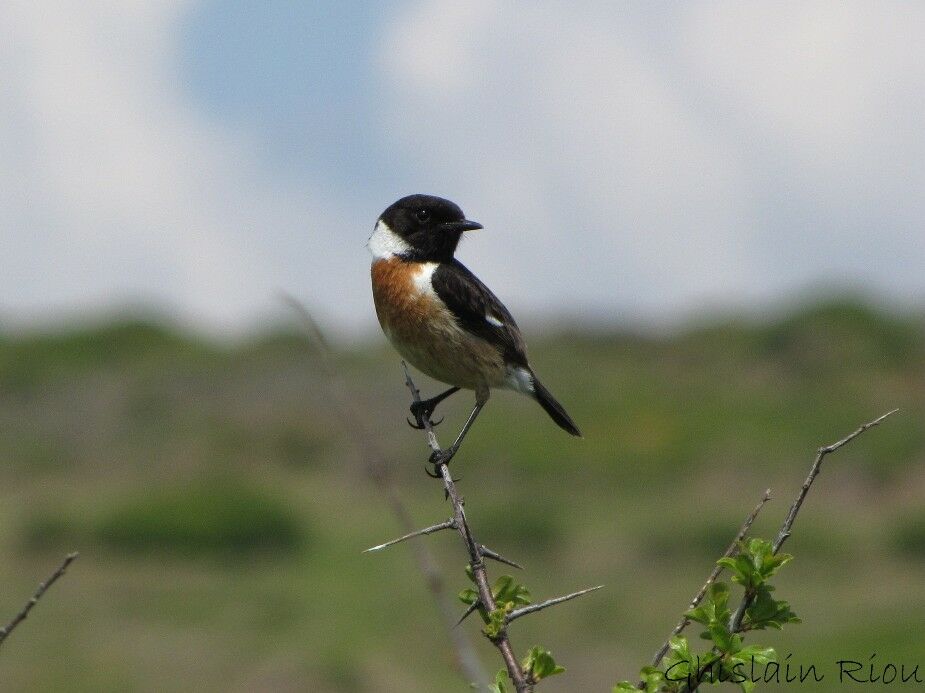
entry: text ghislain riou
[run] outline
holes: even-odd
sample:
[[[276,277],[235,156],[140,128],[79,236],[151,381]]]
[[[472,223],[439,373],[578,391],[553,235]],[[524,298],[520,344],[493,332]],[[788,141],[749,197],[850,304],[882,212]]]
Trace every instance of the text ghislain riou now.
[[[781,662],[756,663],[753,657],[750,662],[740,662],[724,672],[718,662],[701,662],[699,657],[690,662],[679,661],[666,668],[665,676],[668,681],[686,681],[689,688],[696,683],[730,682],[739,684],[748,681],[755,683],[804,683],[821,682],[831,675],[835,676],[840,684],[876,684],[883,685],[921,683],[925,682],[925,665],[890,662],[874,653],[865,661],[850,659],[838,659],[830,665],[791,662],[792,654],[788,654]],[[689,663],[692,674],[685,674]]]

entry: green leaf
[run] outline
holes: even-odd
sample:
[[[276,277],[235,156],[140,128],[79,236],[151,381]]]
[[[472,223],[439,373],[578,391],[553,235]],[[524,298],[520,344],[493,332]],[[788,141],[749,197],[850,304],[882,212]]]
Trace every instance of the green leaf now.
[[[671,671],[671,679],[676,680],[683,680],[692,673],[692,669],[696,666],[695,659],[690,650],[689,644],[685,636],[673,636],[669,641],[669,653],[665,659],[665,672]]]
[[[508,612],[502,608],[497,608],[486,615],[486,624],[483,631],[490,639],[494,640],[499,637],[505,626],[505,619]]]
[[[463,603],[470,606],[479,600],[478,592],[475,589],[467,588],[459,592],[458,597]]]
[[[756,665],[763,667],[772,661],[777,662],[777,654],[774,648],[756,645],[752,645],[742,649],[731,655],[731,659],[749,665],[754,661]]]
[[[502,669],[497,672],[494,683],[488,688],[493,693],[506,693],[507,689],[507,681],[508,679],[506,669]]]
[[[704,600],[698,607],[687,612],[685,616],[693,621],[707,626],[719,622],[728,622],[730,613],[728,602],[730,594],[729,587],[723,583],[714,583],[711,587]]]
[[[640,678],[644,684],[644,689],[646,693],[658,693],[666,682],[664,672],[653,666],[645,666],[640,672]]]
[[[709,631],[711,638],[718,650],[724,653],[730,652],[734,648],[733,636],[729,631],[724,624],[718,623],[714,623],[709,626]]]
[[[749,630],[759,630],[769,628],[781,630],[784,625],[790,623],[800,623],[801,621],[791,609],[788,602],[774,599],[771,593],[774,588],[770,585],[761,585],[757,590],[753,601],[746,611],[743,626]]]
[[[622,681],[615,685],[612,690],[612,693],[638,693],[638,689],[637,689],[635,684],[633,684],[628,681]]]
[[[678,635],[669,639],[669,648],[673,656],[679,657],[689,660],[692,658],[687,639],[683,636]]]
[[[755,670],[764,670],[768,663],[777,661],[777,653],[773,648],[756,645],[752,645],[741,649],[730,656],[728,666],[730,671],[734,671],[737,664],[743,672],[751,672],[753,662]],[[738,682],[744,693],[750,693],[755,687],[755,683],[749,678],[745,678],[747,680]]]
[[[512,576],[508,575],[502,575],[497,579],[492,587],[492,593],[498,607],[507,607],[509,610],[524,605],[531,603],[531,597],[528,589],[524,586],[516,582]]]
[[[737,556],[718,559],[717,564],[726,568],[731,572],[733,582],[748,588],[754,585],[758,577],[752,560],[747,556],[740,552]]]
[[[539,647],[534,647],[529,652],[527,656],[523,661],[523,665],[524,671],[536,681],[564,672],[565,668],[557,664],[549,651]]]

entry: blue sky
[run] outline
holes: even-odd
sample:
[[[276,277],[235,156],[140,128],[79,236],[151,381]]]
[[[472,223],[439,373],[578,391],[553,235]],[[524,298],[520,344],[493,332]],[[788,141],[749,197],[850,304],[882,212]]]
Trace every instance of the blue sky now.
[[[180,67],[188,99],[215,119],[225,120],[259,138],[265,167],[280,174],[299,176],[322,170],[333,190],[346,191],[359,182],[364,188],[384,183],[385,149],[376,129],[377,74],[375,68],[376,53],[385,20],[388,3],[315,2],[235,3],[207,2],[193,8],[181,31]]]
[[[399,3],[301,2],[231,3],[166,0],[111,3],[101,1],[56,5],[7,3],[0,18],[12,38],[0,51],[5,80],[0,89],[0,315],[6,324],[26,324],[132,305],[154,305],[208,330],[238,332],[280,314],[279,291],[299,296],[343,335],[375,334],[365,242],[377,214],[401,194],[426,191],[450,197],[487,228],[465,242],[460,254],[528,326],[551,320],[668,324],[715,309],[749,310],[777,305],[816,287],[856,287],[894,305],[921,306],[925,300],[925,98],[925,6],[914,2],[583,2],[408,1]]]

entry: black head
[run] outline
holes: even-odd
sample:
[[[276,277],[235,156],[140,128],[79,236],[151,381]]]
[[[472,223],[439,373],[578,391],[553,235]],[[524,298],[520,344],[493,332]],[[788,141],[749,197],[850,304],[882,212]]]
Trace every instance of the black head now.
[[[461,236],[463,232],[482,228],[481,224],[466,219],[461,209],[451,201],[434,196],[418,194],[402,198],[387,208],[378,219],[384,224],[409,247],[405,254],[417,260],[438,261],[448,261],[452,258]]]

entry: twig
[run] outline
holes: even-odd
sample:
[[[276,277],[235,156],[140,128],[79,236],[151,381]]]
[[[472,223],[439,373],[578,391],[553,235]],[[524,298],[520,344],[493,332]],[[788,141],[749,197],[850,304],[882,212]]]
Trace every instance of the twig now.
[[[458,626],[461,624],[473,613],[481,606],[481,602],[477,600],[470,605],[459,619],[456,624]]]
[[[813,464],[797,498],[792,505],[786,519],[781,528],[773,545],[775,555],[779,551],[785,541],[789,538],[792,526],[809,490],[820,470],[823,459],[828,455],[843,447],[868,430],[882,423],[886,418],[899,411],[899,409],[894,409],[865,424],[849,435],[837,442],[819,449]]]
[[[519,569],[524,569],[521,565],[501,555],[482,544],[479,545],[479,550],[482,556],[510,566]]]
[[[849,443],[868,430],[880,424],[888,417],[899,410],[894,409],[863,425],[849,435],[833,444],[819,448],[810,470],[795,501],[791,506],[787,515],[772,546],[775,556],[791,533],[792,527],[806,497],[816,477],[820,471],[822,462],[826,456],[838,450]],[[755,593],[747,589],[740,603],[730,618],[728,629],[732,633],[739,633],[743,632],[742,622],[748,609],[755,597]],[[701,683],[702,673],[707,670],[704,666],[698,672],[693,686],[682,688],[682,693],[692,693],[698,689]],[[712,666],[715,661],[705,666]]]
[[[346,438],[351,441],[368,474],[385,498],[400,527],[406,532],[413,532],[416,525],[389,477],[386,456],[365,423],[367,418],[357,405],[357,398],[351,396],[341,374],[335,365],[322,330],[304,305],[291,296],[283,295],[282,299],[299,315],[307,334],[307,344],[318,362],[325,377],[324,384],[338,414],[337,419],[343,428]],[[416,563],[435,602],[456,654],[463,679],[468,683],[488,681],[488,676],[481,663],[472,642],[464,630],[456,628],[456,602],[446,591],[443,577],[430,551],[423,542],[412,542],[412,550]]]
[[[822,463],[826,456],[838,450],[849,443],[868,430],[880,424],[888,417],[899,410],[894,409],[865,424],[849,435],[835,443],[819,448],[809,473],[805,480],[797,497],[791,506],[787,516],[773,544],[773,554],[777,554],[790,535],[793,524],[812,485],[821,468]],[[729,630],[734,633],[740,632],[745,613],[756,595],[746,592],[738,607],[730,619]]]
[[[463,500],[459,494],[447,464],[443,462],[436,462],[436,470],[442,478],[447,496],[453,506],[457,529],[466,547],[469,557],[469,562],[476,585],[481,605],[486,611],[491,612],[497,608],[489,583],[480,546],[473,537],[466,519]],[[501,628],[497,635],[490,638],[500,653],[511,680],[517,693],[532,693],[533,688],[515,655],[509,640],[506,628]],[[429,416],[425,415],[422,419],[429,446],[434,453],[442,452],[433,429]],[[421,402],[420,394],[412,380],[406,364],[402,362],[407,386],[415,403]]]
[[[446,529],[455,528],[455,520],[451,519],[444,522],[419,530],[406,534],[400,537],[364,550],[363,553],[368,553],[378,551],[416,537],[427,535]]]
[[[456,522],[454,517],[444,522],[411,532],[402,536],[379,545],[374,546],[364,550],[363,553],[369,553],[381,550],[403,542],[409,539],[434,533],[445,529],[456,528]],[[480,543],[479,551],[483,557],[520,569],[523,567],[517,563],[490,549],[484,545]]]
[[[763,507],[771,498],[771,490],[767,489],[763,497],[743,523],[737,534],[724,553],[723,558],[735,556],[738,552],[739,543],[746,535]],[[657,666],[668,651],[670,639],[680,634],[692,621],[683,615],[669,637],[663,644],[652,660],[652,666]],[[687,611],[695,609],[700,603],[708,590],[722,572],[723,566],[716,565],[699,591],[690,602]],[[640,682],[640,688],[644,687],[644,683]]]
[[[25,620],[31,611],[49,588],[61,577],[63,576],[70,565],[79,555],[76,551],[67,555],[57,569],[44,582],[40,583],[36,591],[21,610],[7,625],[0,629],[0,645],[20,623]]]
[[[589,588],[575,592],[559,597],[550,599],[540,603],[528,605],[511,611],[505,618],[507,624],[519,618],[568,601],[597,590],[602,589],[605,585],[599,585],[594,587]]]

